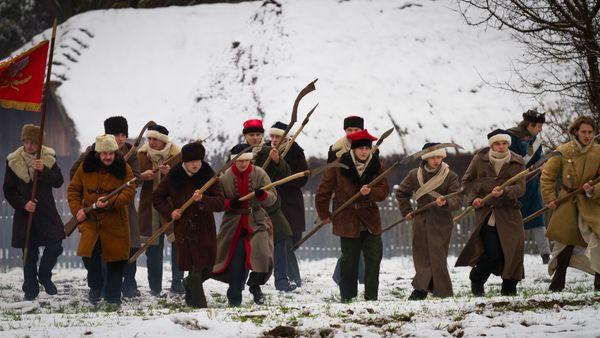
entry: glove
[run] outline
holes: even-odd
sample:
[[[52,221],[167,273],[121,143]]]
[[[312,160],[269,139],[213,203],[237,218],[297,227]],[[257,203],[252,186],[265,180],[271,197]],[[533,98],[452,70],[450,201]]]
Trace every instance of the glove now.
[[[240,198],[236,198],[234,199],[230,199],[230,201],[229,205],[231,209],[240,209],[242,207],[242,203],[244,203],[238,199]]]
[[[263,190],[261,189],[256,189],[254,190],[255,196],[256,198],[260,199],[267,193]]]

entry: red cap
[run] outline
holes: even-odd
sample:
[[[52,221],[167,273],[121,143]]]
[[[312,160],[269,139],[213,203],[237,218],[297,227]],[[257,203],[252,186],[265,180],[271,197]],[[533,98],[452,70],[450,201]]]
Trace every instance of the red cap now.
[[[245,121],[243,125],[243,134],[249,133],[256,132],[264,133],[264,129],[263,127],[262,120],[258,119],[250,119],[246,121]]]
[[[359,131],[348,135],[347,138],[351,141],[352,145],[352,149],[357,148],[363,146],[368,146],[368,147],[372,146],[372,142],[376,140],[377,140],[377,138],[371,135],[368,131],[369,130],[364,129],[364,130]]]

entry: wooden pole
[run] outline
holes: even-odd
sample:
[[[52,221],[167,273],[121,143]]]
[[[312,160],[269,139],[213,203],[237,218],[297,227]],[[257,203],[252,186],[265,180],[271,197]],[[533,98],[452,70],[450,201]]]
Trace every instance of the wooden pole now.
[[[52,67],[54,47],[57,27],[57,19],[55,18],[53,23],[51,39],[50,41],[49,58],[47,64],[47,72],[42,94],[41,116],[40,131],[38,142],[39,148],[36,154],[36,160],[40,160],[43,143],[43,138],[46,116],[46,108],[49,94],[50,80]],[[24,245],[23,262],[24,264],[26,262],[28,254],[28,248],[30,239],[33,216],[33,212],[29,212],[26,230],[26,236]],[[38,171],[34,169],[32,180],[32,192],[30,201],[35,202],[37,193]]]

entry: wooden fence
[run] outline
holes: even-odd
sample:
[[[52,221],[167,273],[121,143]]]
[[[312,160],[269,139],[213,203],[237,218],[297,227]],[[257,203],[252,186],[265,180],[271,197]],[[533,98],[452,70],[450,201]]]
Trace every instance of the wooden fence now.
[[[11,247],[11,239],[13,210],[7,201],[3,200],[0,205],[0,271],[5,271],[10,268],[21,266],[21,251]],[[307,259],[311,260],[332,257],[338,257],[340,253],[339,238],[332,234],[331,225],[327,225],[303,245],[297,252],[301,259]],[[412,223],[406,222],[383,234],[384,257],[403,256],[411,255]],[[449,255],[457,255],[464,246],[473,227],[474,219],[474,214],[471,214],[454,227],[449,251]],[[79,234],[76,230],[72,235],[63,242],[64,251],[58,262],[59,266],[65,268],[83,268],[82,259],[76,256],[77,245],[79,238]],[[391,194],[386,201],[380,203],[381,216],[383,225],[390,224],[401,217],[397,203]],[[308,230],[313,228],[317,219],[316,211],[314,207],[314,194],[304,193],[306,221]],[[66,199],[56,200],[58,211],[65,223],[71,216]],[[525,253],[538,253],[533,242],[526,236]],[[165,244],[164,261],[169,263],[171,259],[170,244]],[[145,255],[142,255],[138,261],[138,265],[145,266]],[[218,225],[222,215],[217,213],[216,217]]]

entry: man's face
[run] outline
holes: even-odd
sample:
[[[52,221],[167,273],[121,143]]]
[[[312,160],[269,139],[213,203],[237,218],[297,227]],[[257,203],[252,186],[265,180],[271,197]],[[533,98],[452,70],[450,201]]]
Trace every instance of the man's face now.
[[[427,165],[430,169],[435,170],[440,166],[443,161],[444,157],[440,156],[432,156],[434,157],[427,158],[426,161]]]
[[[263,137],[263,133],[257,132],[250,132],[252,133],[248,133],[244,134],[244,137],[247,143],[252,146],[258,146],[262,143]]]
[[[355,132],[361,131],[362,130],[361,128],[353,127],[349,127],[345,129],[346,136],[347,135],[349,135]]]
[[[371,150],[372,149],[366,146],[362,146],[354,149],[355,155],[360,161],[366,161],[368,158]]]
[[[593,126],[586,124],[582,124],[579,128],[575,133],[577,137],[577,138],[582,145],[587,145],[591,143],[594,138],[595,134],[595,130],[594,130]]]
[[[28,139],[26,139],[22,141],[23,147],[25,152],[29,154],[35,154],[39,149],[39,145],[35,142]]]
[[[188,171],[194,174],[198,172],[200,169],[202,165],[202,164],[201,160],[196,160],[192,161],[184,162],[184,165]]]
[[[492,144],[492,149],[496,152],[500,153],[504,153],[508,151],[509,147],[509,143],[506,141],[497,141]]]
[[[270,134],[271,144],[273,147],[277,147],[280,144],[282,137],[283,136],[277,135],[272,134],[271,136]]]
[[[166,145],[167,144],[160,140],[155,138],[149,137],[148,140],[149,147],[155,150],[160,151],[164,149]]]
[[[235,163],[235,165],[237,169],[239,172],[243,172],[247,169],[250,164],[250,160],[236,160]]]
[[[543,129],[543,123],[529,123],[527,127],[527,129],[532,136],[537,136]]]
[[[127,139],[127,135],[123,133],[117,133],[119,134],[115,134],[114,136],[116,140],[118,147],[121,148],[123,147]]]
[[[114,161],[115,157],[115,152],[100,152],[99,154],[101,162],[106,166],[110,166]]]

